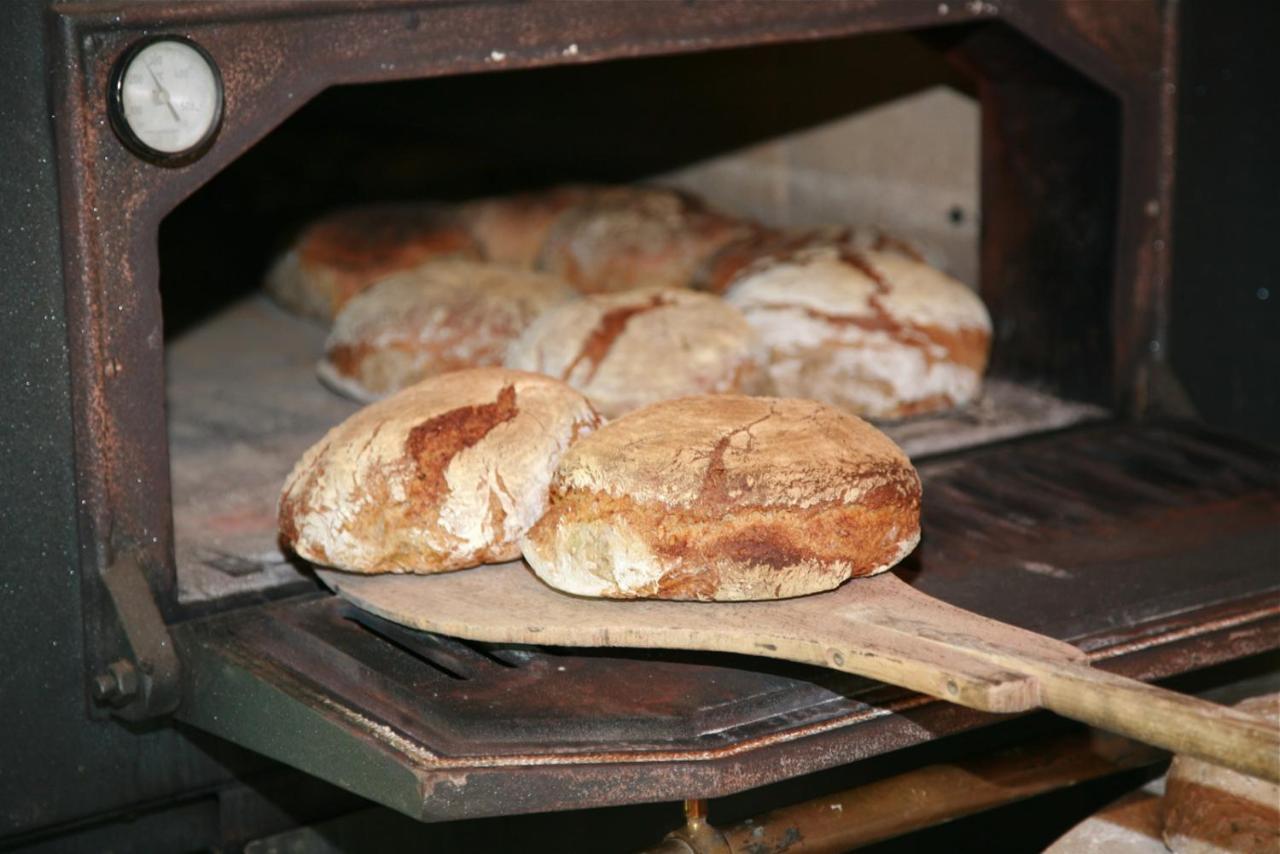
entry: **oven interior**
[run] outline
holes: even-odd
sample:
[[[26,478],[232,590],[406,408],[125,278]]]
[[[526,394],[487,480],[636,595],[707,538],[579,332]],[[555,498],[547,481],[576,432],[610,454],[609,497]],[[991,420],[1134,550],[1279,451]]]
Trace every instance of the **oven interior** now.
[[[526,71],[331,88],[305,106],[170,214],[159,227],[160,281],[167,348],[166,373],[179,603],[204,602],[299,580],[298,570],[275,547],[274,505],[279,486],[301,452],[357,407],[320,386],[312,370],[323,349],[323,328],[279,310],[257,292],[270,261],[310,218],[344,205],[399,199],[458,200],[570,182],[647,182],[693,190],[721,208],[772,225],[804,228],[836,224],[878,226],[916,241],[931,260],[974,288],[979,287],[980,109],[973,82],[922,35],[893,34]],[[1050,283],[1027,282],[1042,303],[1030,321],[992,305],[997,342],[984,400],[965,412],[887,425],[889,433],[915,458],[1105,418],[1115,397],[1107,370],[1111,283],[1101,274],[1087,293],[1075,295],[1084,321],[1049,344],[1042,340],[1058,299]],[[1103,257],[1115,204],[1098,192],[1095,234],[1080,236],[1064,223],[1059,240],[1092,242]],[[1111,113],[1110,134],[1118,134],[1113,100],[1077,75],[1077,83]],[[1042,367],[1045,346],[1059,347]],[[1108,166],[1093,164],[1104,180]]]
[[[356,407],[321,387],[313,372],[325,331],[280,310],[257,291],[270,259],[313,216],[344,205],[381,199],[459,199],[575,181],[671,183],[693,189],[726,208],[785,226],[868,219],[917,239],[985,298],[997,327],[987,397],[970,411],[887,426],[916,462],[925,484],[925,541],[900,571],[913,585],[955,605],[1079,644],[1098,664],[1138,678],[1158,679],[1265,649],[1275,622],[1275,452],[1157,416],[1136,366],[1147,339],[1128,313],[1131,265],[1121,251],[1123,107],[1115,92],[998,21],[939,28],[559,67],[337,86],[316,96],[165,216],[156,233],[164,327],[166,409],[172,494],[174,596],[161,603],[183,661],[181,720],[418,818],[436,820],[723,795],[870,757],[990,723],[992,718],[857,677],[733,656],[489,646],[410,631],[356,611],[325,591],[275,546],[275,501],[285,473],[304,449]]]

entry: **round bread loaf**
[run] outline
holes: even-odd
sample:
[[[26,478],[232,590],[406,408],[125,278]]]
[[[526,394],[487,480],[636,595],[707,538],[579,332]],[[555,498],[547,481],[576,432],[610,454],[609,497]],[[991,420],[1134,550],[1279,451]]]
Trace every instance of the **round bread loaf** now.
[[[672,191],[653,188],[612,188],[592,193],[585,201],[568,209],[556,221],[547,236],[538,266],[561,276],[585,293],[621,291],[639,287],[688,287],[709,258],[724,245],[748,234],[751,226],[711,210],[694,197]]]
[[[696,275],[693,286],[697,289],[722,294],[740,277],[755,265],[792,258],[802,250],[829,247],[839,250],[870,251],[893,253],[918,262],[927,263],[922,251],[910,243],[878,228],[857,228],[845,226],[830,226],[808,230],[792,230],[757,227],[744,236],[726,245],[713,255]]]
[[[832,589],[850,577],[876,574],[894,565],[913,549],[919,538],[920,480],[907,458],[892,441],[864,421],[813,401],[725,396],[690,397],[656,404],[613,421],[573,447],[561,460],[552,481],[550,508],[522,541],[524,555],[539,577],[551,586],[575,594],[615,598],[738,600],[785,598]]]
[[[735,392],[758,393],[764,381],[756,335],[741,314],[716,296],[677,289],[644,289],[621,293],[592,295],[554,307],[536,319],[512,346],[507,357],[507,366],[557,376],[585,394],[603,415],[613,417],[657,401],[694,394]]]
[[[1179,755],[1174,758],[1167,776],[1163,803],[1165,844],[1177,854],[1217,854],[1224,852],[1274,853],[1280,850],[1280,787],[1276,784],[1186,756]],[[1242,700],[1235,708],[1280,724],[1280,693]]]
[[[318,372],[327,385],[341,393],[365,402],[378,399],[430,376],[468,368],[502,365],[509,346],[537,316],[554,305],[577,297],[577,291],[554,276],[486,262],[449,260],[432,262],[378,282],[350,300],[336,316]]]
[[[598,426],[599,418],[584,398],[563,383],[541,376],[491,367],[436,376],[355,413],[304,454],[285,483],[278,511],[282,545],[314,563],[360,573],[433,573],[518,558],[518,540],[546,508],[549,479],[562,453],[580,436]]]
[[[300,314],[329,322],[352,296],[387,276],[416,267],[430,260],[455,257],[480,259],[480,245],[456,219],[436,207],[422,204],[379,204],[346,209],[320,219],[306,229],[292,247],[270,269],[266,283],[268,292],[285,308]]]
[[[825,248],[808,249],[750,268],[730,286],[725,298],[740,310],[759,334],[766,351],[769,375],[777,394],[816,399],[867,417],[892,419],[945,410],[972,401],[980,391],[991,340],[991,320],[979,297],[964,285],[929,266],[897,253]]]
[[[573,205],[585,201],[599,189],[586,186],[568,185],[542,191],[476,200],[460,206],[458,216],[481,246],[487,259],[523,268],[532,268],[536,262],[549,233],[557,218]]]

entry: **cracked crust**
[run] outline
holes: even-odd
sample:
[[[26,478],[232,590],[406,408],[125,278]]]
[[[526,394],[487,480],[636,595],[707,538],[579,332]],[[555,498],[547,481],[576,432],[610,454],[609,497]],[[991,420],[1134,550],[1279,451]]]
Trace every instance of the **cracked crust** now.
[[[760,335],[767,354],[769,376],[778,394],[817,399],[870,418],[894,419],[961,406],[978,396],[991,342],[991,320],[979,297],[962,284],[923,263],[896,252],[824,246],[807,248],[750,267],[729,289],[725,299],[740,309]]]
[[[746,274],[762,266],[796,258],[800,252],[826,247],[860,252],[871,251],[892,253],[920,263],[927,263],[921,251],[910,243],[878,228],[833,226],[808,230],[789,230],[758,227],[743,237],[726,245],[706,262],[695,278],[694,288],[723,295],[734,282]]]
[[[1184,755],[1177,755],[1170,766],[1163,803],[1165,844],[1177,854],[1208,854],[1212,852],[1274,852],[1280,849],[1280,785],[1275,784]],[[1280,724],[1280,693],[1245,699],[1234,708]]]
[[[426,380],[351,416],[305,453],[285,483],[278,511],[282,546],[313,562],[354,572],[432,573],[518,558],[518,540],[545,510],[549,480],[559,458],[576,439],[598,426],[600,419],[583,397],[564,384],[543,376],[495,368],[450,373]]]
[[[352,299],[336,317],[326,345],[326,357],[318,368],[321,378],[334,390],[368,403],[434,375],[475,367],[500,366],[512,341],[543,311],[578,296],[571,286],[552,276],[490,263],[452,260],[431,262],[413,270],[380,281]]]
[[[656,401],[700,393],[760,392],[764,390],[758,339],[741,314],[717,297],[678,289],[645,289],[616,294],[597,294],[558,306],[541,315],[510,348],[506,364],[510,367],[542,373],[562,379],[584,393],[604,416],[614,417]]]
[[[563,213],[549,231],[538,262],[540,268],[558,274],[585,293],[613,292],[648,287],[689,287],[704,263],[722,247],[749,234],[752,227],[736,219],[709,209],[698,199],[675,191],[653,188],[611,188],[598,192]]]
[[[812,401],[728,396],[687,398],[656,404],[612,422],[571,449],[562,459],[552,481],[550,509],[521,542],[526,559],[545,582],[570,593],[611,598],[656,598],[730,601],[790,597],[831,589],[849,578],[887,570],[911,551],[919,540],[920,481],[909,461],[891,440],[862,420]]]
[[[287,310],[328,322],[348,300],[385,276],[414,268],[435,258],[481,258],[480,246],[459,221],[436,207],[423,204],[382,204],[357,207],[335,212],[311,224],[267,274],[266,289]]]

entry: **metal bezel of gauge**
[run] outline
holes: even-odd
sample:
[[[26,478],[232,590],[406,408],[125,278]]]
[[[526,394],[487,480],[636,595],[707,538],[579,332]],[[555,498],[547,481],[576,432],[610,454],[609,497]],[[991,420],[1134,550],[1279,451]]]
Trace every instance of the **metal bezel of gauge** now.
[[[222,124],[224,104],[223,80],[218,65],[208,51],[190,37],[173,34],[160,34],[142,38],[132,43],[115,62],[109,79],[108,102],[108,117],[113,130],[121,141],[132,153],[149,162],[159,166],[176,167],[187,165],[202,156],[209,148],[218,134]],[[145,48],[161,42],[179,42],[194,50],[209,69],[214,83],[214,113],[208,129],[199,140],[181,151],[168,152],[153,148],[145,142],[134,132],[125,113],[123,89],[125,77],[133,62]]]

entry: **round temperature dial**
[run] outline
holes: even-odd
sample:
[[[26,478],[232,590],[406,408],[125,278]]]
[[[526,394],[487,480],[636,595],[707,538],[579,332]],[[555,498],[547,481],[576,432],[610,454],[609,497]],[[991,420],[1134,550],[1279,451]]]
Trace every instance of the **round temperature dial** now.
[[[222,116],[223,94],[222,81],[214,60],[196,43],[180,36],[160,36],[136,43],[121,57],[113,73],[109,106],[113,125],[121,138],[135,153],[155,162],[173,164],[185,162],[202,153],[216,135]]]

